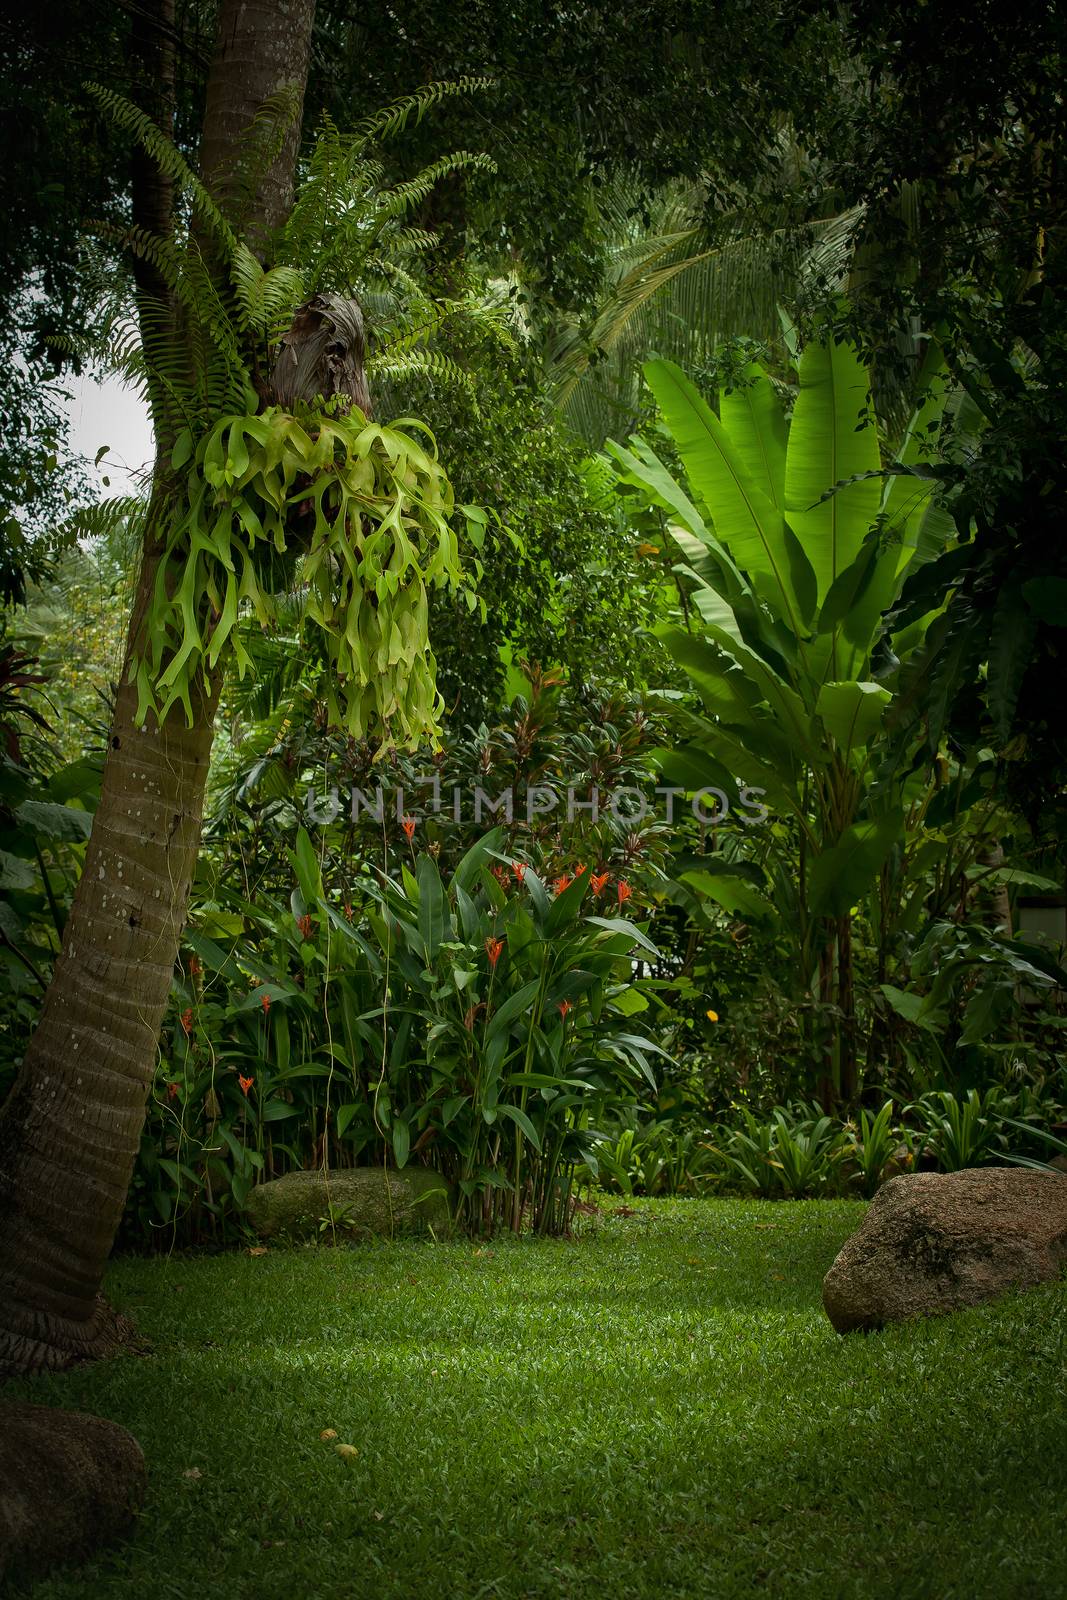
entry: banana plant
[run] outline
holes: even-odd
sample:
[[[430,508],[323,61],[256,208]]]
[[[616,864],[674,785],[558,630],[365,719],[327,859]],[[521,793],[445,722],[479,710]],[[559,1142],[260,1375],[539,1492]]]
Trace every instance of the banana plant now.
[[[894,635],[887,621],[907,575],[942,550],[955,529],[934,495],[939,471],[926,463],[936,451],[949,393],[941,352],[931,340],[920,381],[920,399],[896,460],[884,466],[871,399],[870,373],[849,343],[809,342],[799,359],[797,394],[789,419],[768,373],[752,362],[737,385],[720,393],[718,415],[675,364],[657,359],[643,368],[670,442],[686,473],[684,488],[645,440],[608,445],[618,488],[641,513],[653,508],[680,558],[675,569],[690,592],[684,626],[664,626],[660,636],[697,691],[702,709],[679,717],[685,742],[658,755],[665,776],[688,792],[717,791],[738,806],[743,787],[762,789],[767,807],[789,826],[769,829],[764,894],[751,885],[751,862],[692,867],[681,881],[735,914],[780,920],[795,936],[800,983],[837,1008],[838,1022],[822,1094],[852,1097],[858,1082],[851,944],[852,909],[871,891],[906,838],[907,813],[922,805],[927,782],[893,746],[900,663],[923,638],[930,616]]]

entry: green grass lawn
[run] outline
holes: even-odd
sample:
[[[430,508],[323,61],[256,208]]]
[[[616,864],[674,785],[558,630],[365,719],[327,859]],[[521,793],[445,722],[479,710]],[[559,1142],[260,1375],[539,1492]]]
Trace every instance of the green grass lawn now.
[[[151,1468],[148,1500],[130,1542],[84,1569],[38,1583],[34,1600],[349,1600],[478,1600],[482,1597],[883,1597],[1067,1596],[1067,1284],[1050,1286],[978,1311],[841,1339],[821,1312],[820,1279],[863,1208],[848,1202],[717,1202],[638,1202],[634,1216],[604,1214],[573,1241],[393,1245],[116,1262],[109,1292],[152,1342],[153,1351],[16,1388],[42,1402],[88,1409],[126,1424],[143,1443]],[[360,1452],[348,1465],[319,1434],[330,1428]]]

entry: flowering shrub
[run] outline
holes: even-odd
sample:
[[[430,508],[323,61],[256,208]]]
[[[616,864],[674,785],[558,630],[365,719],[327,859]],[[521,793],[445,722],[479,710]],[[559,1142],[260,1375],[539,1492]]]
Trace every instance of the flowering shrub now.
[[[430,1163],[455,1184],[459,1216],[469,1227],[565,1228],[578,1167],[595,1173],[599,1119],[632,1105],[656,1082],[649,1061],[659,1047],[630,1029],[629,1016],[645,1004],[632,988],[632,952],[657,953],[641,927],[619,915],[630,885],[578,862],[551,889],[532,865],[499,852],[504,830],[496,829],[469,848],[446,884],[431,853],[417,855],[394,876],[365,873],[338,898],[325,893],[319,859],[303,829],[289,860],[297,882],[288,900],[263,895],[255,905],[223,891],[188,939],[192,951],[176,989],[175,1020],[168,1032],[128,1212],[128,1230],[192,1242],[233,1230],[253,1182],[295,1166]]]

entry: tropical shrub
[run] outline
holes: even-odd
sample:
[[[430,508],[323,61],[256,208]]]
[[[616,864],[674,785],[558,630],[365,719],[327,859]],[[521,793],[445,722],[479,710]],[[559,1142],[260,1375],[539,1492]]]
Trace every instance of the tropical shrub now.
[[[816,1081],[825,1106],[858,1093],[861,1046],[855,977],[857,916],[863,916],[880,978],[906,952],[924,918],[947,906],[1000,819],[990,806],[975,827],[967,812],[991,785],[990,762],[932,763],[912,700],[918,691],[904,670],[936,618],[936,608],[901,619],[894,611],[908,577],[955,538],[955,526],[934,494],[938,473],[924,459],[937,450],[949,398],[941,355],[932,340],[921,380],[921,398],[894,463],[884,464],[870,399],[871,375],[849,344],[811,341],[798,359],[798,392],[788,419],[771,378],[754,362],[720,392],[718,416],[676,366],[656,360],[644,368],[673,450],[684,465],[689,492],[644,439],[609,446],[620,492],[644,527],[654,517],[682,560],[678,569],[688,589],[678,622],[659,631],[699,698],[699,710],[680,709],[676,722],[684,741],[660,755],[668,779],[735,812],[755,790],[771,814],[767,827],[752,829],[752,844],[680,864],[680,884],[749,925],[778,929],[790,943],[791,999],[804,1008],[814,992],[824,1009],[807,1012],[809,1050],[821,1058]]]
[[[474,1229],[525,1225],[553,1233],[568,1227],[577,1169],[596,1170],[600,1118],[634,1103],[655,1081],[650,1061],[663,1052],[628,1021],[643,1003],[632,987],[634,953],[657,954],[644,931],[621,914],[627,886],[582,864],[549,887],[531,866],[498,853],[503,830],[493,830],[470,849],[445,883],[432,854],[423,852],[395,876],[366,872],[349,886],[347,899],[325,889],[320,861],[303,830],[290,859],[295,882],[287,901],[263,895],[255,904],[228,893],[199,919],[221,936],[192,930],[173,1023],[152,1099],[150,1122],[132,1192],[130,1228],[176,1238],[224,1237],[234,1227],[253,1181],[308,1164],[430,1163],[455,1185],[459,1220]]]

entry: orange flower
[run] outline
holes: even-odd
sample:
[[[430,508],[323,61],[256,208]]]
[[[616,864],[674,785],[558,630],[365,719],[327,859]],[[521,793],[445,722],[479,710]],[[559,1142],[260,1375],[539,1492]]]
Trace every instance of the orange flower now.
[[[521,885],[524,881],[525,874],[527,869],[526,864],[520,861],[513,861],[512,868],[517,884]]]
[[[254,1077],[250,1076],[246,1077],[239,1075],[238,1081],[241,1089],[246,1098],[254,1082]]]
[[[265,993],[261,996],[261,1003],[264,1013],[269,1012],[271,1002],[269,994]]]
[[[311,937],[313,930],[313,923],[310,914],[306,914],[298,920],[298,927],[301,934],[305,940]]]
[[[622,905],[631,897],[632,891],[629,885],[624,881],[620,881],[617,888],[617,896],[619,905]]]
[[[199,975],[202,971],[202,966],[198,957],[193,955],[189,958],[188,967],[190,976],[195,977]]]
[[[416,826],[416,818],[409,816],[405,816],[402,820],[401,826],[409,843],[412,840]]]
[[[594,896],[598,896],[603,890],[609,878],[609,873],[605,872],[600,874],[592,874],[590,881]]]
[[[565,1021],[567,1016],[572,1009],[571,1001],[565,999],[558,1003],[558,1009],[563,1020]]]
[[[556,894],[561,895],[569,888],[573,880],[570,876],[565,873],[556,878],[554,887]]]
[[[491,967],[495,968],[504,947],[504,940],[497,938],[487,937],[484,943],[485,950]]]
[[[642,542],[637,547],[637,553],[642,556],[651,556],[660,554],[659,547],[653,543],[647,542]]]
[[[173,1100],[179,1096],[179,1085],[175,1082],[169,1082],[167,1085],[168,1098]]]
[[[500,864],[493,864],[490,869],[491,874],[502,887],[506,889],[509,884],[509,876],[507,868]]]
[[[351,920],[353,913],[353,909],[350,902],[345,902],[343,908],[346,919]]]
[[[182,1014],[180,1019],[181,1025],[186,1035],[191,1034],[194,1021],[194,1014],[192,1008],[188,1007]]]

